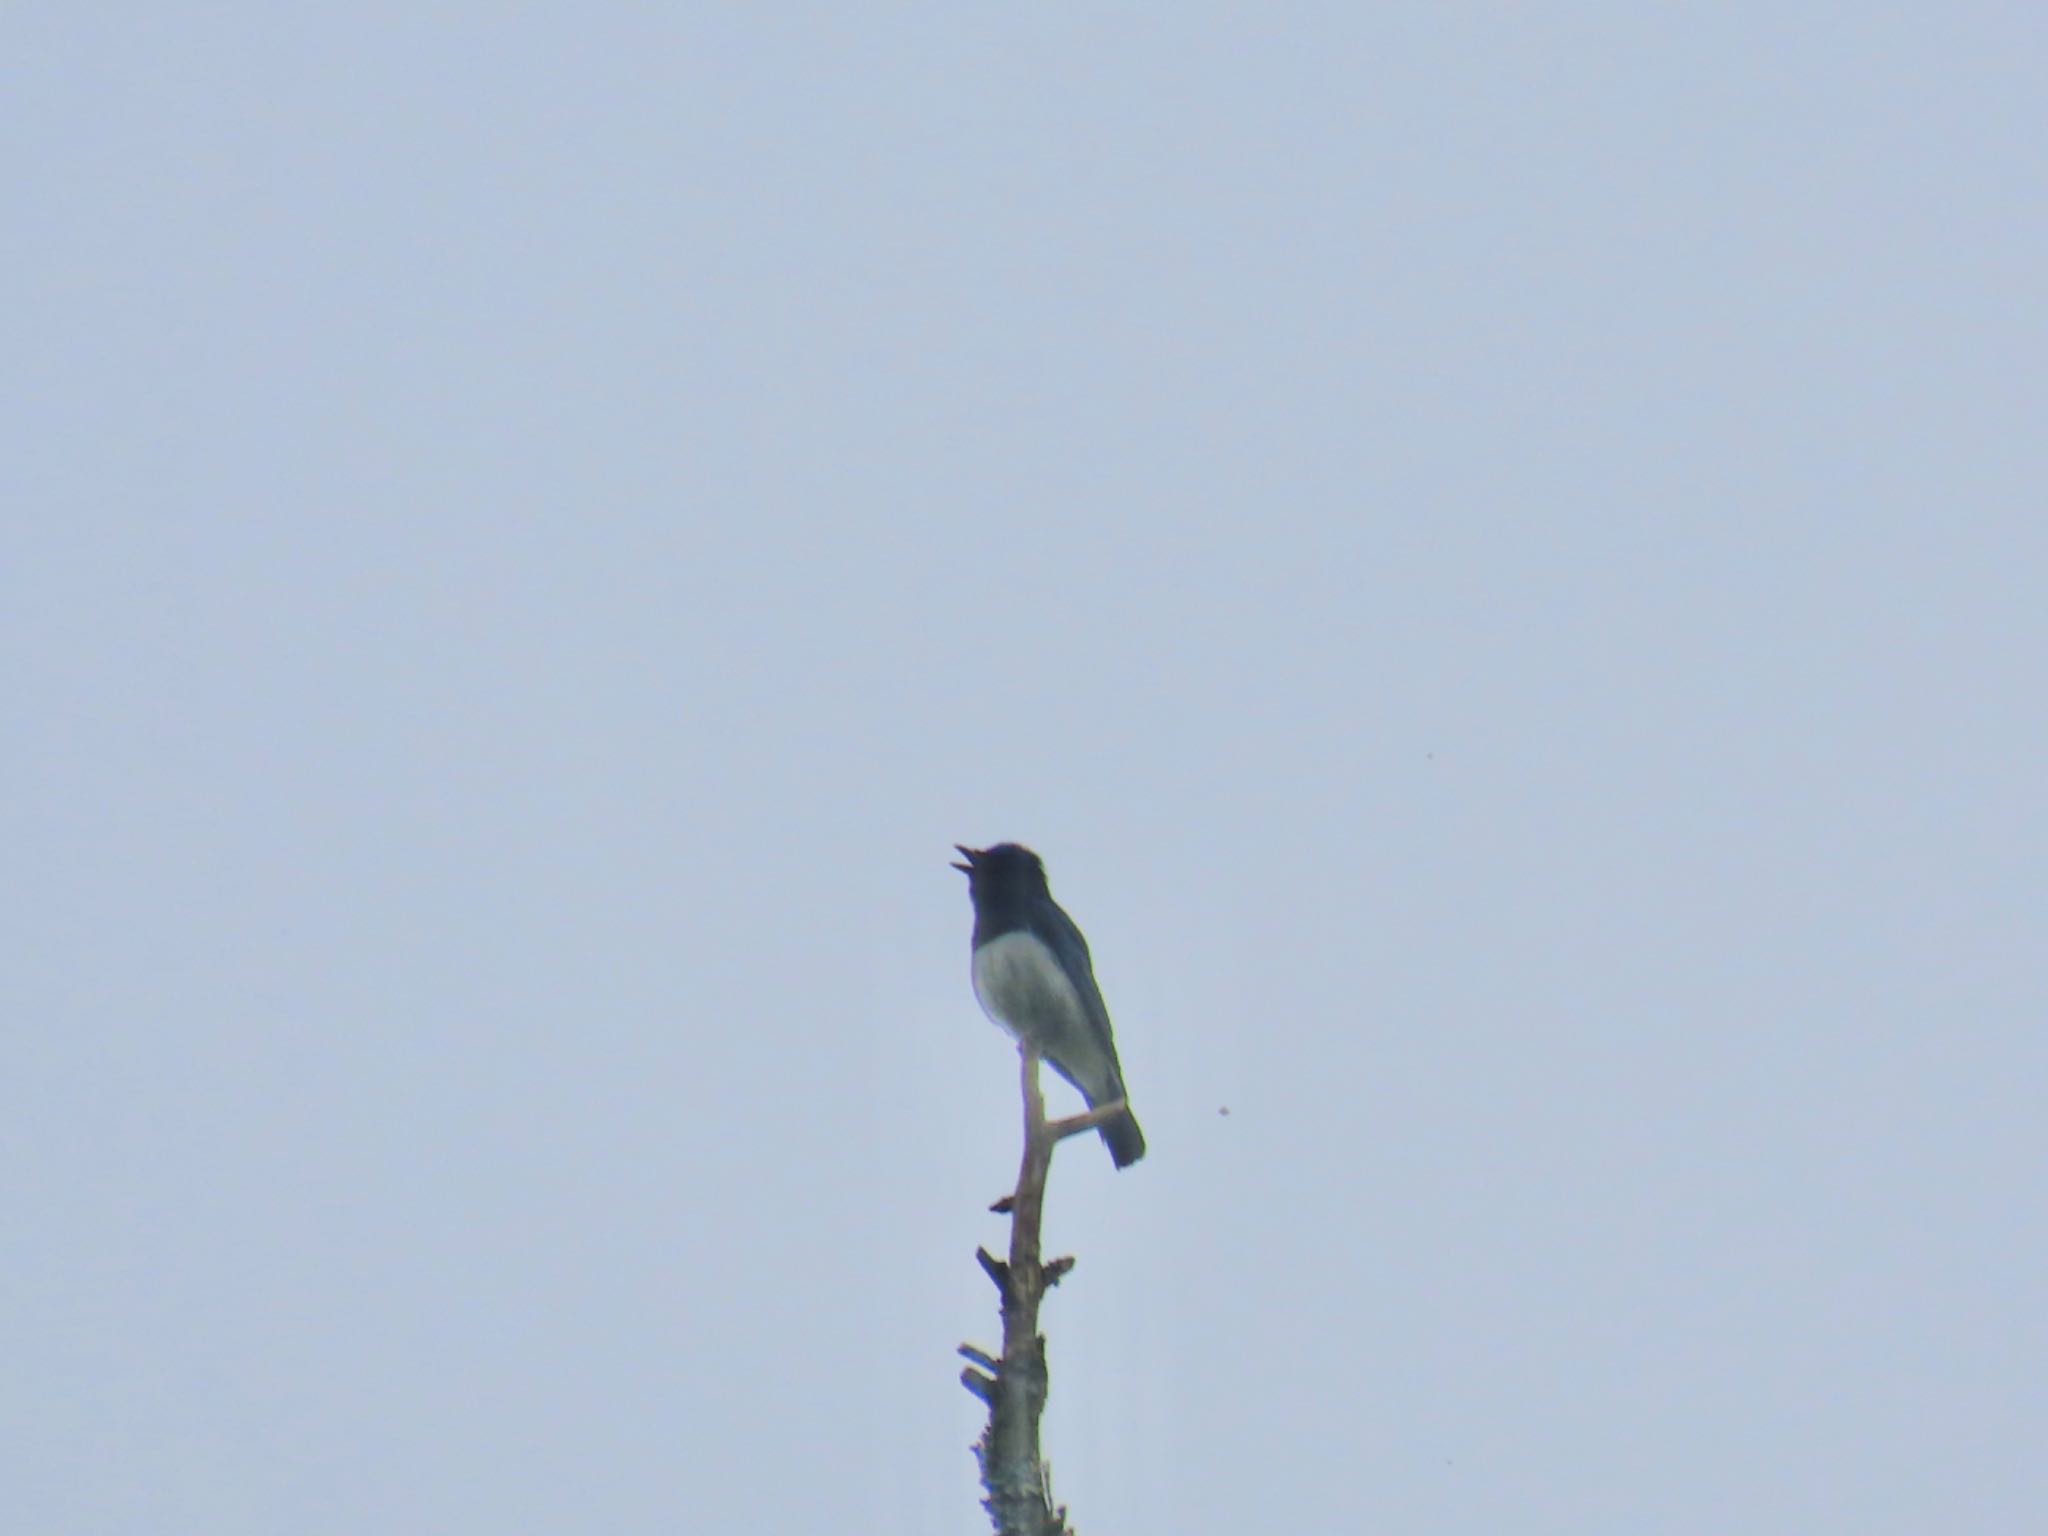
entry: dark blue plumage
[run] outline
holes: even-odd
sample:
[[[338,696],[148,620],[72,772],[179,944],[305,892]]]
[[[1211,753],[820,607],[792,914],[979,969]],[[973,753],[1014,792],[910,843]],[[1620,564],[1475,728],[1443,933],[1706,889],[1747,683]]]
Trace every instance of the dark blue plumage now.
[[[1127,1098],[1108,1014],[1095,980],[1085,936],[1050,895],[1041,859],[1028,848],[1006,842],[981,851],[960,847],[967,862],[954,865],[968,875],[974,909],[973,978],[977,999],[990,1018],[1036,1049],[1050,1065],[1079,1090],[1092,1108]],[[1119,1168],[1143,1156],[1146,1143],[1128,1107],[1099,1128]]]

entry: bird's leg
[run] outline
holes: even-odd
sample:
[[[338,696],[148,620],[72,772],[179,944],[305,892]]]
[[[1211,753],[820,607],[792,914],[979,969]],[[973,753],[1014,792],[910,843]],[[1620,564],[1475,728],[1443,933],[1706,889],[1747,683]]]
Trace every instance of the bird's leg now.
[[[1083,1113],[1050,1122],[1045,1127],[1046,1133],[1054,1142],[1095,1129],[1126,1112],[1128,1106],[1126,1098],[1120,1097],[1092,1107]]]

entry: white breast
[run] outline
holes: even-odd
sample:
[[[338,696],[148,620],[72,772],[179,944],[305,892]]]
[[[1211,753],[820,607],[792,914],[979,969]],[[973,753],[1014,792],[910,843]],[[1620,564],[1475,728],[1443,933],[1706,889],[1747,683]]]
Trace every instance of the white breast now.
[[[1017,1037],[1028,1039],[1050,1054],[1056,1052],[1060,1044],[1085,1029],[1086,1015],[1078,994],[1051,951],[1036,936],[1020,931],[1001,936],[976,950],[973,957],[973,985],[978,1000],[989,1017]]]

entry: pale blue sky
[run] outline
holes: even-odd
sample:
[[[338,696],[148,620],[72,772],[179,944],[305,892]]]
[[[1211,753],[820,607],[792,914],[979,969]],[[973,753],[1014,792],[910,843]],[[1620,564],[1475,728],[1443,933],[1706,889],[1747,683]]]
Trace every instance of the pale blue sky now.
[[[12,6],[6,15],[4,408],[5,1056],[0,1105],[0,1528],[39,1536],[977,1529],[969,1399],[952,1348],[998,1335],[974,1253],[1016,1160],[1014,1057],[972,1002],[956,842],[1030,841],[1090,937],[1152,1153],[1123,1175],[1087,1143],[1056,1168],[1047,1242],[1081,1262],[1049,1304],[1054,1478],[1083,1534],[1368,1531],[1425,1535],[2021,1532],[2048,1520],[2048,987],[2048,92],[2048,22],[2034,6],[264,6]]]

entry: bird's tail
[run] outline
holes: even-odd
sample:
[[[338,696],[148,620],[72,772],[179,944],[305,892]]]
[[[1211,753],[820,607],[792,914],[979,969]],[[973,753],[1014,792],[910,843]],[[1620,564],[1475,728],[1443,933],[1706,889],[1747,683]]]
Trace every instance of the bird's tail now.
[[[1116,1167],[1120,1169],[1126,1167],[1142,1158],[1146,1149],[1145,1141],[1134,1115],[1127,1107],[1120,1114],[1100,1125],[1099,1130],[1102,1139],[1111,1152]]]

